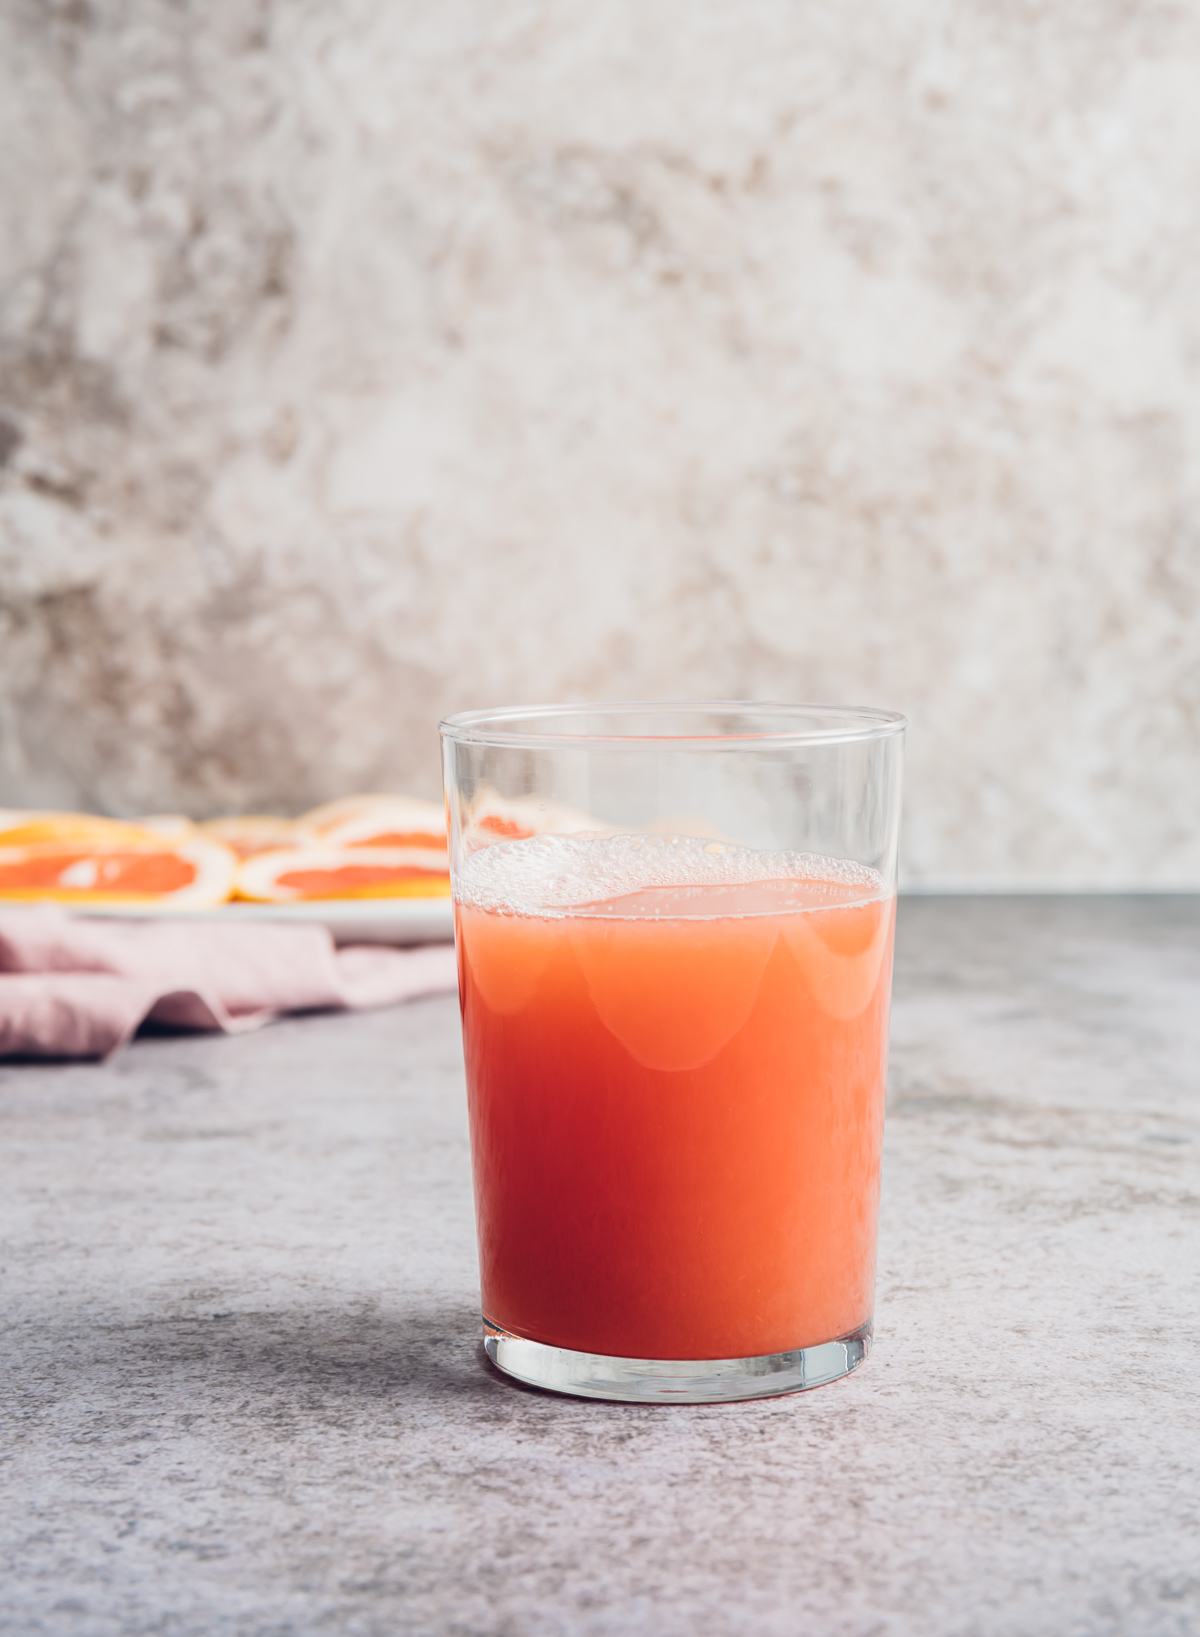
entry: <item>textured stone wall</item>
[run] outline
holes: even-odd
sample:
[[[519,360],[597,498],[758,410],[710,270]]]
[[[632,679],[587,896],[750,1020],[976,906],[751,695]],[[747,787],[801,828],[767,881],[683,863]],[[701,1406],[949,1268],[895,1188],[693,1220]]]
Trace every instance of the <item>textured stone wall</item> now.
[[[84,803],[113,811],[299,806],[352,787],[437,788],[435,718],[449,708],[556,697],[755,696],[857,701],[905,709],[911,720],[906,854],[909,879],[1200,882],[1200,4],[1131,0],[863,0],[616,0],[599,7],[517,0],[205,0],[5,0],[0,18],[0,802]]]

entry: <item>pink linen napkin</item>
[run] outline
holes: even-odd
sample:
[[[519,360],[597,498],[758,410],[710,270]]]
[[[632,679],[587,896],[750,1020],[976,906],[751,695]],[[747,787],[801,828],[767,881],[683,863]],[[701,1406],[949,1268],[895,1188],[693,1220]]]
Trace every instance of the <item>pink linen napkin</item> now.
[[[0,909],[0,1056],[107,1057],[148,1020],[189,1029],[239,1032],[258,1027],[284,1011],[335,1008],[358,1009],[380,1007],[456,988],[455,952],[449,944],[406,950],[376,946],[335,947],[329,931],[318,925],[227,924],[178,921],[121,923],[75,918],[53,904]]]

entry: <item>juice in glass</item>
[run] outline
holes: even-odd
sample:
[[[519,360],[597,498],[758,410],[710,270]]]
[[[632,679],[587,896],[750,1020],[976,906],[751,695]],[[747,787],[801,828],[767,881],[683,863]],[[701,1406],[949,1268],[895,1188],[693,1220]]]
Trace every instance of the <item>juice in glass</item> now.
[[[462,861],[456,888],[456,918],[484,1316],[509,1334],[581,1353],[650,1360],[750,1359],[815,1347],[869,1328],[872,1315],[894,909],[893,891],[873,869],[810,855],[756,852],[688,837],[541,837],[486,848]]]

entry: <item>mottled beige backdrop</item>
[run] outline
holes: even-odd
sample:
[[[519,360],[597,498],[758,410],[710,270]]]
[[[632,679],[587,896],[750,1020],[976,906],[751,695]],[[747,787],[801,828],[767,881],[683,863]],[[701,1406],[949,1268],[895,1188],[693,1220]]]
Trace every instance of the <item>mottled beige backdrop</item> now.
[[[297,808],[352,787],[437,788],[436,717],[453,708],[547,698],[755,696],[880,704],[911,717],[906,855],[909,881],[1200,882],[1200,0],[1006,0],[950,5],[934,0],[616,0],[600,6],[515,0],[59,0],[5,0],[0,13],[0,801],[141,809]]]

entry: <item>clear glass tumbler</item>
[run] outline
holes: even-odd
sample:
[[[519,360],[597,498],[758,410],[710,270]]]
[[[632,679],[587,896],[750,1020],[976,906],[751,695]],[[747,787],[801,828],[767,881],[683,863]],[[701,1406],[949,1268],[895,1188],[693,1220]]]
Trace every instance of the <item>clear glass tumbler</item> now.
[[[904,719],[886,711],[782,704],[702,703],[552,706],[466,713],[442,723],[486,1350],[500,1370],[535,1386],[583,1396],[640,1401],[714,1401],[790,1392],[844,1376],[868,1354],[872,1328]]]

